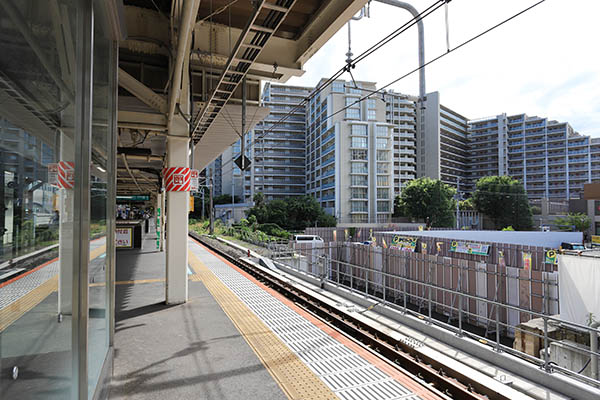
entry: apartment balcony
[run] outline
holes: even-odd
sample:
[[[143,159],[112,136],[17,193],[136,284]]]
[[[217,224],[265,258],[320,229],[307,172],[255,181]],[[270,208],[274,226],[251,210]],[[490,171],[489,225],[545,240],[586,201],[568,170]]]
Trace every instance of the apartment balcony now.
[[[586,141],[573,142],[569,141],[568,143],[568,147],[581,147],[588,146],[588,142]]]
[[[402,132],[398,134],[398,137],[401,139],[410,139],[414,140],[416,139],[414,134],[408,133],[402,133]]]
[[[259,179],[255,180],[256,185],[257,184],[266,185],[281,185],[283,184],[293,186],[303,186],[306,184],[304,180],[299,180],[277,179],[270,179],[266,178],[268,179]]]
[[[396,127],[401,130],[406,130],[410,131],[415,132],[416,130],[414,125],[404,124],[400,124],[396,126]]]
[[[330,140],[335,138],[335,132],[333,132],[322,138],[321,143],[324,144],[328,142]]]
[[[322,162],[321,165],[323,167],[327,166],[328,165],[333,164],[335,162],[335,158],[332,158]]]
[[[323,178],[335,175],[335,170],[333,169],[328,171],[327,171],[324,173],[322,175]]]
[[[321,155],[324,155],[329,153],[334,150],[335,150],[335,145],[333,144],[331,145],[326,147],[321,150]]]
[[[325,195],[321,197],[321,200],[326,201],[335,199],[335,194],[327,194],[329,195]]]
[[[570,166],[569,169],[569,171],[580,171],[584,170],[586,171],[588,170],[588,166]]]
[[[279,195],[277,194],[286,195],[303,195],[307,192],[303,189],[297,188],[284,189],[272,188],[266,188],[260,191],[264,194],[272,194]]]
[[[334,188],[333,187],[335,186],[335,182],[330,182],[322,184],[322,189]]]
[[[589,161],[587,157],[583,157],[585,158],[569,158],[569,163],[588,163],[588,161]]]
[[[399,158],[395,158],[394,161],[397,161],[405,163],[416,163],[416,159],[411,157],[397,157]]]
[[[296,167],[300,167],[304,168],[306,163],[302,162],[292,162],[292,161],[288,159],[284,160],[259,160],[255,159],[255,165],[259,165],[265,167],[279,167],[283,166]]]

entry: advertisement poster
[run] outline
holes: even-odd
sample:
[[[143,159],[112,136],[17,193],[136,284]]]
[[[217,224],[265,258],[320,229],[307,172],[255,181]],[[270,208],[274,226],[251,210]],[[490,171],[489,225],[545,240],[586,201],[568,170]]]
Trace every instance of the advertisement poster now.
[[[437,252],[438,256],[442,251],[442,247],[444,242],[436,242]]]
[[[413,238],[402,237],[398,235],[393,237],[390,248],[402,250],[402,251],[415,252],[416,247],[417,243],[417,239]]]
[[[133,248],[132,233],[133,228],[129,227],[124,228],[116,228],[116,232],[115,239],[116,248]]]
[[[504,251],[498,251],[498,265],[501,267],[506,267],[506,264],[504,255]]]
[[[489,252],[490,245],[478,243],[468,243],[464,242],[452,241],[450,251],[458,253],[470,254],[477,255],[483,255],[487,256]]]
[[[529,252],[522,252],[523,268],[526,270],[530,270],[532,265],[532,254]]]
[[[558,264],[558,259],[556,250],[551,249],[545,252],[545,263],[548,264]]]
[[[591,235],[591,241],[592,247],[600,246],[600,235]]]

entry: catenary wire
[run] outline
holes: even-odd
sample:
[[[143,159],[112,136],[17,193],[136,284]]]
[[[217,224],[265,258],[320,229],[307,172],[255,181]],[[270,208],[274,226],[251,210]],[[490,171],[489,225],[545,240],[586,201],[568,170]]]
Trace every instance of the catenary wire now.
[[[364,60],[368,56],[414,25],[420,20],[422,20],[438,9],[449,0],[437,0],[422,12],[383,38],[356,57],[352,64],[353,67],[360,61]],[[296,105],[286,114],[278,120],[273,122],[269,128],[264,130],[260,137],[255,137],[248,145],[247,150],[253,147],[257,140],[262,139],[277,126],[284,122],[297,111],[322,91],[333,82],[346,72],[349,66],[346,64],[325,81],[320,84],[310,95],[304,98],[301,102]],[[233,160],[228,160],[221,165],[221,167],[227,166]]]

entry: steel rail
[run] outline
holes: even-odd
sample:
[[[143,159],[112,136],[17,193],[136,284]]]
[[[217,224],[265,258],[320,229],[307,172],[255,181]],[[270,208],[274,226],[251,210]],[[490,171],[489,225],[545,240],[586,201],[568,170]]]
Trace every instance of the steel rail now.
[[[395,339],[390,335],[368,325],[364,322],[338,308],[334,308],[320,300],[294,287],[287,282],[274,276],[266,274],[260,269],[253,265],[223,251],[193,232],[188,233],[198,243],[223,257],[229,262],[245,271],[262,283],[271,287],[342,332],[348,334],[372,349],[392,363],[407,371],[419,380],[424,381],[449,397],[459,399],[477,399],[508,400],[508,398],[467,376],[442,364],[434,359],[417,352],[414,344]]]

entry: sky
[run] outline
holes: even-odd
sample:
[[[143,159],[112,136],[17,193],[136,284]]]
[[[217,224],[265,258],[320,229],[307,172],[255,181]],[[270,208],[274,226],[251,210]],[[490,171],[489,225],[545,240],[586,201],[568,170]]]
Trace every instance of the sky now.
[[[439,91],[441,103],[468,118],[475,119],[506,113],[510,115],[524,113],[569,123],[581,134],[600,138],[600,0],[547,0],[542,4],[460,49],[447,55],[426,68],[427,92]],[[453,0],[448,5],[450,49],[536,2],[536,0]],[[418,66],[417,31],[415,25],[357,65],[352,72],[356,80],[376,82],[378,89]],[[372,1],[371,6],[371,17],[352,22],[352,52],[356,56],[412,18],[408,11]],[[304,76],[291,78],[287,84],[315,86],[321,77],[329,77],[344,65],[348,49],[347,26],[343,26],[304,66]],[[446,30],[444,6],[424,19],[426,62],[446,52]],[[418,72],[389,87],[399,92],[418,95]],[[408,0],[420,12],[433,4],[435,0]],[[347,73],[341,78],[351,80]]]

